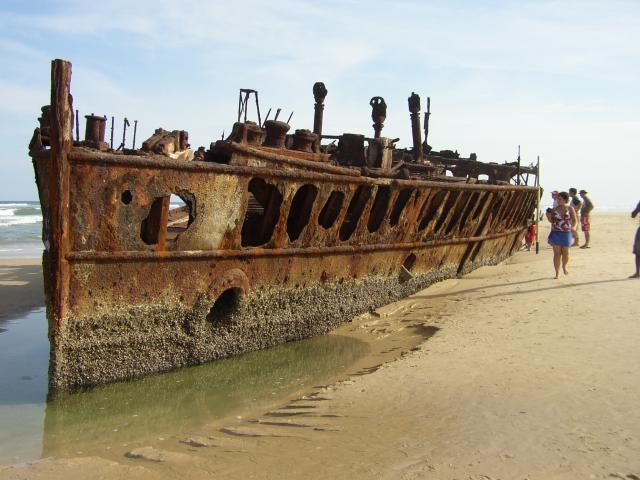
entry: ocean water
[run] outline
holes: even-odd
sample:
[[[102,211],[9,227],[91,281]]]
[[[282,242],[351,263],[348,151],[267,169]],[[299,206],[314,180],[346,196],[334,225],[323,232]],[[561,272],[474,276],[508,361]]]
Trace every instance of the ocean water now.
[[[35,258],[40,257],[43,249],[42,236],[42,216],[39,201],[0,201],[0,258]]]
[[[0,320],[0,419],[0,466],[49,457],[107,454],[112,448],[121,448],[125,445],[138,446],[157,437],[190,436],[202,426],[216,420],[235,422],[235,417],[263,411],[317,385],[326,383],[347,372],[355,362],[370,352],[369,345],[356,339],[335,335],[316,337],[201,365],[149,376],[135,381],[121,382],[81,392],[60,395],[47,401],[49,345],[45,312],[42,307],[21,317],[9,320]]]
[[[136,381],[121,382],[89,390],[47,398],[48,384],[49,345],[45,308],[39,308],[21,316],[0,319],[0,466],[47,457],[71,456],[107,453],[113,448],[140,444],[148,439],[182,434],[186,435],[210,422],[264,410],[316,385],[329,382],[347,371],[356,361],[369,353],[369,346],[359,340],[333,335],[312,338],[210,363],[146,377]],[[41,256],[43,249],[41,236],[42,218],[39,201],[0,201],[0,258],[32,258]],[[182,206],[182,201],[172,199],[171,208]]]
[[[15,258],[40,258],[43,250],[42,233],[42,212],[38,201],[0,201],[0,259]],[[177,196],[172,196],[170,208],[176,208],[184,205]]]

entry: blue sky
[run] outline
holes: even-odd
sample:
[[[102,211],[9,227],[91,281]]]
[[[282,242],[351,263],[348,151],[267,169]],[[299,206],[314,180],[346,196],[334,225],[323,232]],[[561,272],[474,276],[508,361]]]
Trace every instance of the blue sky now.
[[[50,59],[63,58],[73,62],[72,94],[81,115],[93,113],[139,120],[139,141],[158,127],[189,130],[192,146],[207,145],[230,128],[236,116],[238,87],[259,89],[262,110],[281,107],[285,116],[293,110],[292,128],[312,128],[313,112],[312,84],[323,80],[329,91],[325,104],[325,132],[372,132],[369,103],[371,96],[382,95],[389,107],[383,135],[401,138],[401,145],[411,145],[407,98],[413,91],[432,98],[431,146],[458,150],[465,155],[475,151],[481,161],[514,160],[519,143],[526,163],[543,158],[543,184],[548,191],[573,186],[589,189],[597,206],[630,210],[640,198],[640,113],[640,1],[405,1],[387,2],[365,1],[174,1],[154,0],[95,2],[68,0],[33,2],[5,0],[0,4],[0,142],[0,200],[37,198],[31,163],[25,152],[41,106],[49,102]],[[116,139],[122,134],[118,123]]]

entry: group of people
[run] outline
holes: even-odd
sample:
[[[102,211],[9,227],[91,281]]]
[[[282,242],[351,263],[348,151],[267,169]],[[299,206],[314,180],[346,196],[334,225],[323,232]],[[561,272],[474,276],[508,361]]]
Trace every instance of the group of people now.
[[[559,276],[560,266],[566,276],[568,275],[569,249],[577,246],[582,249],[590,248],[590,239],[591,223],[590,215],[595,206],[590,199],[587,191],[570,188],[568,192],[553,191],[551,195],[553,200],[553,207],[546,210],[546,216],[551,225],[551,231],[547,240],[553,249],[553,261],[556,280]],[[640,225],[636,232],[633,247],[633,253],[635,257],[635,273],[628,278],[640,279]],[[536,225],[534,221],[526,231],[524,248],[530,251],[536,240]],[[584,244],[579,246],[579,234],[577,228],[578,222],[584,235]],[[631,213],[632,219],[640,214],[640,201]]]
[[[591,227],[590,216],[594,206],[588,195],[588,191],[582,190],[578,192],[576,188],[570,188],[568,192],[552,191],[553,207],[546,210],[546,216],[551,225],[551,231],[547,240],[553,249],[553,261],[555,272],[555,278],[558,278],[561,265],[564,275],[568,275],[567,267],[569,259],[569,248],[577,246],[582,249],[590,248],[590,233]],[[579,236],[577,228],[579,222],[584,236],[584,244],[579,247]]]

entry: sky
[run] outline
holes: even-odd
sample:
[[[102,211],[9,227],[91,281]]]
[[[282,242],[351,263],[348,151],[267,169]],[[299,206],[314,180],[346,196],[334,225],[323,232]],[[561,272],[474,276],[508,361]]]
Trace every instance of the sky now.
[[[515,161],[519,144],[525,165],[541,158],[542,184],[547,192],[574,187],[588,189],[597,208],[630,211],[640,198],[640,2],[635,0],[585,1],[435,1],[403,0],[394,1],[184,0],[115,0],[100,3],[75,0],[30,1],[1,0],[0,11],[0,200],[36,200],[37,193],[27,147],[42,106],[50,102],[50,61],[58,57],[73,62],[72,93],[81,116],[91,113],[116,117],[115,139],[121,139],[123,117],[138,121],[137,145],[157,128],[188,130],[192,147],[207,146],[230,129],[237,116],[238,88],[258,89],[263,117],[268,108],[282,108],[284,120],[293,110],[292,129],[313,127],[312,83],[323,80],[329,92],[325,102],[324,133],[373,133],[369,101],[372,96],[383,96],[388,106],[383,136],[400,138],[400,146],[412,145],[407,98],[413,91],[432,100],[429,142],[435,149],[455,149],[465,156],[476,152],[480,161]]]

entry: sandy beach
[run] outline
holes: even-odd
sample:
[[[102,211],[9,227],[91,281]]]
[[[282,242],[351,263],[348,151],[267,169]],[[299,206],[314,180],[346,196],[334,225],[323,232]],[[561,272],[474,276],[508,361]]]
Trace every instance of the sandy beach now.
[[[83,452],[72,458],[50,458],[27,464],[0,467],[0,479],[143,478],[376,479],[527,479],[640,478],[639,351],[640,281],[626,278],[634,271],[631,244],[637,223],[624,214],[595,216],[591,250],[571,249],[570,274],[555,281],[545,227],[541,232],[541,253],[521,252],[499,266],[482,268],[462,278],[445,281],[406,299],[357,318],[334,333],[390,346],[396,338],[401,348],[384,347],[389,357],[379,366],[329,385],[317,386],[284,403],[246,417],[213,421],[193,430],[146,440],[136,445],[114,445],[107,450]],[[0,267],[0,319],[43,304],[39,260],[29,261],[3,261]],[[417,346],[408,341],[419,328],[434,334]]]

